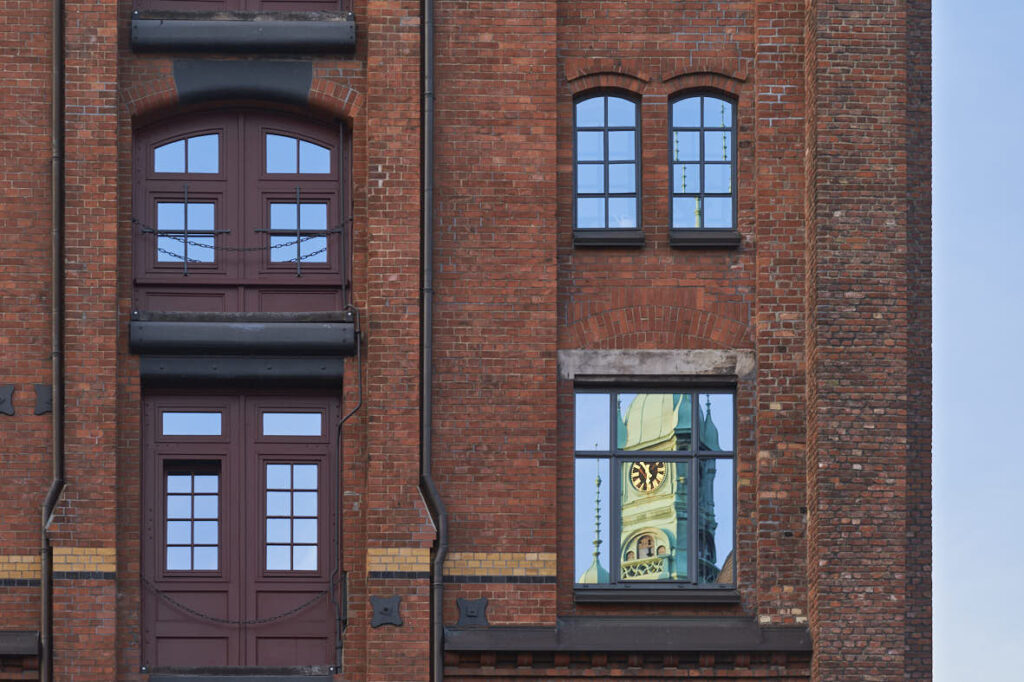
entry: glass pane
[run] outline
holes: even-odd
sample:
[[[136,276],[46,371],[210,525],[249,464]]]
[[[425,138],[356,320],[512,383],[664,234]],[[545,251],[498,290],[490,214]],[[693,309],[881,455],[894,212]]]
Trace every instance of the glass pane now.
[[[699,141],[700,143],[699,133],[695,132],[680,132],[678,131],[673,134],[673,161],[700,161],[700,156]]]
[[[733,461],[728,459],[703,459],[698,462],[698,508],[697,512],[698,554],[698,582],[705,584],[711,583],[730,584],[735,582],[735,571],[733,549]]]
[[[201,519],[214,519],[218,518],[218,495],[196,495],[193,502],[194,508],[194,518]]]
[[[734,411],[732,394],[700,394],[698,399],[700,408],[700,447],[701,451],[720,452],[718,451],[730,452],[734,451]]]
[[[632,101],[617,97],[608,97],[608,127],[636,127],[636,106]]]
[[[610,489],[610,467],[608,459],[577,459],[575,463],[575,497],[574,514],[575,518],[574,575],[577,583],[588,584],[608,583],[610,579],[610,515],[609,511]],[[605,395],[606,404],[609,398]]]
[[[218,534],[218,521],[197,521],[193,523],[194,537],[194,543],[198,545],[216,545],[219,543]]]
[[[704,132],[705,138],[704,160],[709,161],[731,161],[731,131],[715,131],[713,132]]]
[[[604,166],[601,164],[577,164],[577,193],[604,193],[605,189],[604,184]]]
[[[263,436],[321,436],[322,414],[318,412],[308,413],[286,412],[264,412],[263,417]]]
[[[192,497],[188,495],[167,495],[167,518],[172,519],[186,519],[191,518],[192,512]]]
[[[162,415],[162,433],[166,436],[221,436],[221,412],[165,412]]]
[[[315,237],[311,238],[303,238],[300,247],[300,257],[303,262],[322,263],[327,261],[327,242],[326,238],[320,237]]]
[[[327,204],[306,204],[304,203],[300,205],[300,225],[303,230],[327,230]]]
[[[211,263],[215,261],[214,237],[193,237],[189,236],[189,245],[188,258],[190,262]]]
[[[287,492],[267,492],[267,516],[289,516],[291,513],[291,493]]]
[[[608,133],[609,160],[616,160],[631,161],[635,159],[635,133],[631,131],[613,131]]]
[[[171,545],[186,545],[192,543],[192,523],[189,521],[167,521],[167,527],[166,544]]]
[[[731,193],[731,184],[732,166],[729,164],[707,164],[705,167],[705,174],[706,192],[711,193]]]
[[[701,191],[700,172],[700,165],[696,163],[688,164],[674,164],[673,169],[673,185],[672,189],[673,193],[698,193]]]
[[[608,227],[613,228],[634,228],[638,226],[637,217],[637,200],[633,197],[628,198],[610,198],[608,202]]]
[[[577,132],[577,161],[600,161],[604,160],[604,132]]]
[[[696,197],[673,197],[673,228],[697,228],[700,224],[700,200]]]
[[[705,197],[704,201],[705,207],[705,218],[704,227],[713,228],[731,228],[734,226],[732,216],[732,197],[721,198],[711,197]]]
[[[693,127],[695,128],[700,126],[700,97],[692,97],[676,101],[672,107],[672,127]]]
[[[687,471],[688,464],[653,460],[625,462],[621,463],[620,553],[620,579],[625,580],[650,581],[687,579],[688,574],[687,536],[688,508]]]
[[[192,476],[187,474],[182,475],[167,475],[167,493],[188,493],[192,492]]]
[[[636,165],[631,163],[629,164],[613,164],[609,165],[609,186],[608,191],[611,193],[636,193]]]
[[[214,493],[218,492],[218,475],[195,475],[194,480],[195,492],[200,493]]]
[[[294,542],[299,543],[317,543],[317,519],[296,519],[293,521],[294,527]]]
[[[299,173],[330,173],[330,149],[305,141],[299,141]]]
[[[316,570],[317,566],[317,546],[302,545],[293,547],[293,570]]]
[[[157,241],[157,262],[182,262],[184,259],[184,243],[179,239],[167,237],[159,237]],[[190,260],[193,255],[190,254]]]
[[[289,543],[292,541],[291,534],[291,519],[267,519],[266,536],[267,543]]]
[[[282,489],[286,490],[291,488],[291,465],[285,464],[268,464],[266,468],[266,487],[269,489]]]
[[[184,212],[184,204],[179,202],[159,202],[157,205],[157,230],[180,231],[185,229]]]
[[[692,419],[691,398],[690,394],[656,393],[622,394],[618,395],[617,420],[617,447],[624,450],[637,451],[688,451],[690,447],[691,430],[690,423]]]
[[[218,547],[193,547],[193,570],[218,570]]]
[[[576,127],[602,127],[604,124],[604,97],[595,97],[581,101],[576,104]]]
[[[217,173],[219,167],[218,134],[210,134],[189,138],[188,143],[188,173]]]
[[[191,548],[187,547],[168,547],[166,550],[166,566],[167,570],[191,570]]]
[[[297,140],[293,138],[269,133],[266,137],[266,160],[268,173],[297,173]]]
[[[726,128],[732,126],[732,106],[729,102],[715,98],[707,97],[704,100],[704,127],[709,128],[715,128],[719,127]]]
[[[294,236],[272,236],[270,239],[270,261],[275,263],[282,262],[295,262],[296,258],[296,241],[299,237]]]
[[[212,203],[188,203],[187,226],[189,231],[212,231],[215,227],[215,205]]]
[[[294,203],[272,203],[270,206],[270,229],[275,230],[297,230],[297,205]]]
[[[290,570],[290,563],[291,547],[288,545],[268,545],[266,549],[267,551],[267,570]]]
[[[610,447],[610,396],[606,393],[577,393],[575,397],[575,450],[580,451],[608,451]]]
[[[292,487],[296,489],[316,490],[318,486],[317,475],[317,465],[295,465],[293,473],[294,480]]]
[[[317,516],[317,492],[295,492],[293,495],[293,505],[294,503],[293,514],[296,516],[306,516],[313,517]]]
[[[185,140],[180,140],[168,144],[162,145],[154,149],[154,171],[158,173],[185,173]]]
[[[577,201],[577,227],[585,229],[588,228],[601,228],[606,227],[605,212],[605,200],[602,198],[579,198]]]

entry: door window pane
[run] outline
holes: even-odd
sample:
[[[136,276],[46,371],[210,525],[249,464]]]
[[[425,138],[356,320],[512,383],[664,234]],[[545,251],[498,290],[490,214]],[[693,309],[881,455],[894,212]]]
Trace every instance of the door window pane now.
[[[162,412],[162,433],[166,436],[219,436],[222,432],[222,415],[218,412]]]
[[[219,137],[216,133],[189,138],[187,142],[187,167],[189,173],[218,173],[219,163]]]
[[[290,137],[273,134],[266,134],[266,173],[297,173],[297,139]]]
[[[289,436],[318,437],[322,435],[322,413],[318,412],[307,413],[291,412],[264,412],[263,417],[263,436]]]
[[[266,464],[267,507],[266,512],[266,569],[273,571],[308,571],[317,570],[318,542],[318,464]]]
[[[218,534],[219,504],[219,475],[206,472],[186,471],[168,472],[165,478],[166,521],[165,532],[165,569],[172,571],[203,571],[218,570],[219,539]]]

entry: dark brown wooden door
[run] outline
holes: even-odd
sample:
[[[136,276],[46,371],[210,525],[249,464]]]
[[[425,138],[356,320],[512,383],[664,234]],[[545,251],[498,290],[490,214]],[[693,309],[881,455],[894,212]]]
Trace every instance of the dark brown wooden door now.
[[[337,397],[305,392],[300,395],[148,395],[143,404],[143,630],[145,662],[153,667],[328,665],[333,662],[334,614],[330,593],[337,539],[335,434],[339,405]]]

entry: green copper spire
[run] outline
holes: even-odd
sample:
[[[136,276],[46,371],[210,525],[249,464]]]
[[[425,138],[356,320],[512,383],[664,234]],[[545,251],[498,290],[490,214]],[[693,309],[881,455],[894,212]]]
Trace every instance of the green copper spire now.
[[[601,566],[599,561],[600,553],[599,549],[602,542],[600,535],[600,520],[601,516],[600,497],[600,487],[602,480],[599,473],[595,480],[596,489],[595,498],[595,530],[593,560],[591,565],[580,577],[578,582],[582,584],[605,583],[609,582],[609,574],[607,570]]]

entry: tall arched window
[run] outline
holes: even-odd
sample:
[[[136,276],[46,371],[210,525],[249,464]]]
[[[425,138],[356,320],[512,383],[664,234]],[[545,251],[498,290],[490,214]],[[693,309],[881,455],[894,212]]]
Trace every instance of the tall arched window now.
[[[640,226],[639,188],[640,182],[638,105],[621,94],[607,93],[585,96],[574,103],[574,227],[578,230],[637,230]]]
[[[137,134],[135,151],[134,236],[135,310],[161,311],[275,312],[282,310],[341,310],[348,281],[348,208],[344,184],[347,153],[337,127],[263,112],[244,111],[197,114],[144,128]]]
[[[735,109],[732,102],[719,95],[711,93],[688,93],[673,101],[671,108],[671,136],[670,143],[671,163],[672,228],[686,230],[709,229],[736,230],[735,205],[736,198],[735,145]]]

